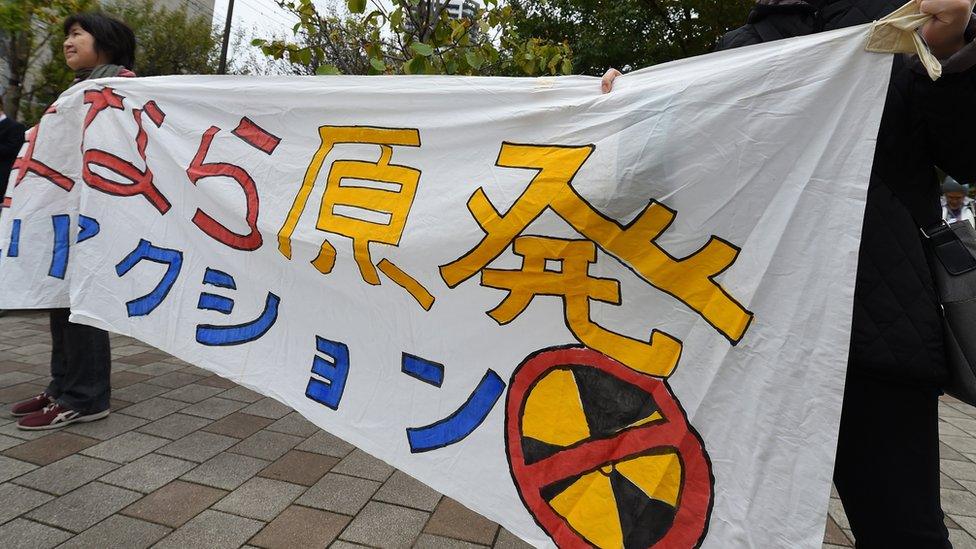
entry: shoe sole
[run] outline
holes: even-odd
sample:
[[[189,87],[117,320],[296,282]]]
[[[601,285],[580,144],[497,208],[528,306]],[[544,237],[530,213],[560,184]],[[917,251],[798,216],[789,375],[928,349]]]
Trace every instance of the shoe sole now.
[[[84,416],[80,416],[76,418],[58,423],[39,426],[23,426],[18,423],[16,427],[20,430],[30,431],[58,429],[76,423],[81,423],[90,422],[102,419],[106,417],[110,414],[110,410],[106,410],[101,412]]]

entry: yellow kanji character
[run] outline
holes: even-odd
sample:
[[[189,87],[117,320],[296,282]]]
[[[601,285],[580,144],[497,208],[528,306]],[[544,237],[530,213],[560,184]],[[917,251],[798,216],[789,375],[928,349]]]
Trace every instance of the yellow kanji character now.
[[[589,266],[596,262],[596,245],[588,240],[570,240],[537,236],[521,236],[514,239],[513,252],[523,258],[521,270],[483,269],[482,274],[482,285],[509,291],[508,296],[488,314],[501,324],[506,324],[520,315],[537,295],[562,296],[567,325],[580,342],[640,371],[663,377],[669,376],[678,363],[682,343],[667,334],[656,330],[652,332],[649,342],[640,341],[609,331],[590,320],[590,299],[617,305],[621,303],[618,280],[591,277],[588,272]],[[561,266],[559,271],[547,270],[546,260],[557,261]]]
[[[420,147],[419,131],[415,129],[398,129],[358,126],[321,126],[319,131],[322,142],[308,168],[301,188],[278,235],[279,252],[291,260],[291,238],[327,156],[337,144],[367,144],[380,146],[380,158],[375,162],[352,160],[334,160],[329,171],[316,225],[317,229],[349,237],[353,242],[353,253],[363,279],[370,284],[379,286],[380,280],[370,254],[369,245],[373,242],[398,246],[417,190],[421,172],[417,169],[390,163],[394,146]],[[435,298],[417,281],[387,259],[379,261],[378,268],[396,283],[407,290],[428,311]],[[326,239],[312,263],[323,275],[332,271],[337,251]],[[366,210],[378,215],[384,222],[349,216],[345,207]],[[379,183],[375,188],[348,183],[356,181]]]
[[[468,208],[486,235],[476,246],[459,259],[440,268],[442,279],[453,288],[483,269],[509,246],[531,222],[549,208],[585,237],[625,264],[651,285],[673,296],[695,311],[734,344],[740,341],[754,316],[731,297],[714,279],[735,261],[739,250],[730,244],[713,236],[701,249],[682,259],[672,257],[654,242],[674,220],[675,212],[652,200],[634,221],[624,226],[596,211],[571,186],[572,180],[594,150],[593,146],[556,146],[503,143],[496,165],[501,167],[531,169],[537,172],[523,193],[504,215],[497,211],[481,187],[468,200]],[[631,356],[626,362],[612,352],[602,351],[634,368],[656,375],[667,375],[670,371],[648,363],[648,357],[635,364]]]

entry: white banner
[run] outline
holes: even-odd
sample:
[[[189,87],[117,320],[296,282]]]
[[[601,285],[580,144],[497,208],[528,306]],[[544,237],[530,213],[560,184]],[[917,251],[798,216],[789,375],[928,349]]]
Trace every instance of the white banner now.
[[[867,26],[675,62],[624,76],[606,96],[594,78],[315,77],[311,78],[175,77],[87,81],[66,92],[33,132],[9,184],[12,201],[0,228],[0,308],[71,306],[73,320],[129,335],[281,401],[328,430],[481,513],[536,546],[665,547],[819,547],[823,533],[849,341],[854,279],[865,195],[891,63],[889,56],[863,52]]]

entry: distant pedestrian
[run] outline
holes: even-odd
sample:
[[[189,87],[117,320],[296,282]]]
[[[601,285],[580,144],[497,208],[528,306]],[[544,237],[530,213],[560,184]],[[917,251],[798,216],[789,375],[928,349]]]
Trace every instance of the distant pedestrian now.
[[[974,201],[968,197],[969,186],[961,184],[952,178],[947,176],[943,185],[942,190],[944,197],[944,204],[942,210],[942,217],[946,222],[951,223],[962,221],[967,221],[976,228],[976,211],[974,211]]]
[[[11,410],[12,415],[19,417],[18,428],[25,430],[39,430],[60,428],[73,423],[94,421],[108,416],[110,411],[110,379],[111,367],[110,344],[107,332],[97,328],[69,322],[69,309],[51,309],[50,320],[52,339],[51,372],[52,379],[46,390],[37,396],[14,405]],[[133,31],[122,22],[102,14],[86,13],[67,17],[63,26],[66,37],[63,48],[66,63],[75,73],[77,82],[93,78],[124,76],[136,76],[130,70],[134,63],[136,42]]]

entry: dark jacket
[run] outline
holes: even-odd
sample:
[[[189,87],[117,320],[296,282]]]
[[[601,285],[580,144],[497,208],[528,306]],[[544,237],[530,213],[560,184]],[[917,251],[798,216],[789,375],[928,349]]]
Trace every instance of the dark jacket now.
[[[25,139],[25,126],[9,117],[0,122],[0,202],[2,202],[6,189],[8,179],[15,159]]]
[[[972,43],[945,63],[944,77],[932,83],[918,63],[906,55],[895,59],[869,184],[855,289],[850,372],[912,383],[940,384],[946,375],[941,313],[916,220],[925,225],[942,218],[935,165],[962,182],[976,181],[976,105],[976,73],[970,60],[976,46]],[[726,34],[719,43],[720,50],[871,22],[884,16],[904,4],[904,0],[760,0],[745,26]]]

